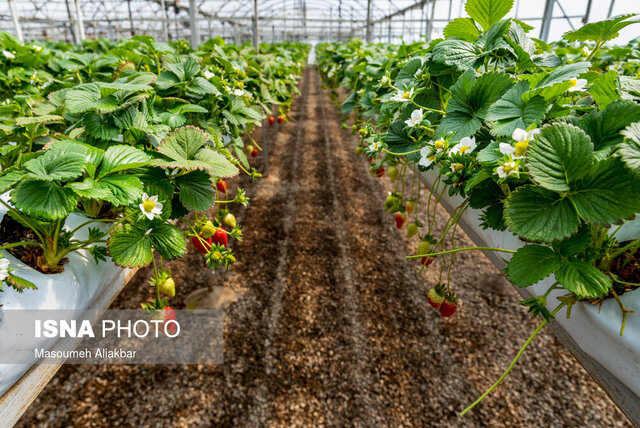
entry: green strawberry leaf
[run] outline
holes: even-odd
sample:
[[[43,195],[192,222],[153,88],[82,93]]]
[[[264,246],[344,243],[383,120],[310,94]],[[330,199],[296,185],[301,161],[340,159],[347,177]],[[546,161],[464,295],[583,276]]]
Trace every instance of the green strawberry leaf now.
[[[622,133],[626,139],[619,145],[618,153],[617,152],[627,167],[636,177],[640,178],[640,122],[636,122],[626,127]],[[0,177],[0,182],[2,181],[2,177]]]
[[[74,179],[82,174],[85,168],[85,160],[86,154],[77,149],[81,146],[71,147],[68,145],[58,145],[51,149],[46,151],[43,155],[24,163],[24,167],[28,172],[28,176],[40,180],[46,181]]]
[[[527,154],[527,164],[531,178],[542,187],[559,192],[567,192],[570,188],[570,184],[583,177],[588,171],[593,161],[593,146],[588,136],[578,127],[567,124],[556,124],[545,126],[532,142]]]
[[[551,242],[569,237],[578,231],[580,221],[574,207],[568,198],[563,198],[556,193],[533,186],[522,186],[510,195],[505,203],[504,217],[509,230],[531,242]]]
[[[600,108],[602,109],[611,103],[621,98],[620,91],[620,85],[618,79],[618,72],[612,70],[603,74],[594,80],[590,88],[590,93]]]
[[[140,149],[131,146],[123,145],[111,145],[105,152],[100,167],[99,178],[103,177],[107,175],[122,171],[136,168],[148,165],[151,160],[150,156]]]
[[[572,292],[580,299],[596,299],[601,297],[608,293],[612,286],[612,280],[602,272],[593,266],[585,262],[575,259],[570,259],[562,262],[555,273],[556,278],[563,287]]]
[[[609,158],[596,164],[587,174],[576,189],[569,197],[581,217],[592,223],[603,225],[608,225],[621,222],[622,220],[631,218],[640,211],[640,182],[631,175],[625,168],[621,158]]]
[[[640,20],[632,19],[638,16],[637,14],[627,14],[618,16],[605,20],[586,24],[578,29],[566,32],[563,36],[563,39],[570,42],[580,41],[581,42],[590,41],[598,43],[602,43],[617,38],[621,30],[629,25],[640,22]]]
[[[504,272],[508,279],[515,285],[519,287],[528,287],[538,282],[552,274],[559,266],[562,260],[554,251],[547,247],[539,245],[526,245],[517,250],[509,262]]]
[[[543,97],[535,96],[525,101],[522,100],[522,95],[529,90],[529,82],[523,81],[518,83],[510,89],[497,101],[489,107],[485,119],[490,122],[497,121],[492,128],[491,133],[496,136],[511,136],[516,128],[526,129],[534,123],[539,122],[543,119],[548,106]]]
[[[180,200],[184,206],[192,210],[204,212],[211,208],[215,198],[215,193],[211,184],[210,175],[199,171],[194,171],[177,178],[176,181],[179,191]]]
[[[183,233],[176,227],[170,224],[164,223],[154,223],[148,236],[150,237],[153,246],[163,258],[170,260],[174,260],[182,257],[186,251],[186,245]]]
[[[18,209],[30,216],[40,220],[49,221],[53,221],[67,217],[76,207],[78,201],[78,197],[71,188],[59,186],[56,182],[31,179],[25,179],[15,188],[11,195],[12,201]]]
[[[507,15],[512,8],[515,0],[468,0],[465,5],[465,10],[469,16],[485,30],[489,29],[494,24],[498,22]]]
[[[444,35],[447,39],[452,38],[457,38],[473,43],[481,35],[472,18],[456,18],[448,23],[444,29]]]
[[[138,267],[148,265],[152,260],[152,238],[146,233],[147,229],[137,225],[125,224],[115,228],[112,232],[108,241],[108,246],[111,256],[116,264],[123,267]]]

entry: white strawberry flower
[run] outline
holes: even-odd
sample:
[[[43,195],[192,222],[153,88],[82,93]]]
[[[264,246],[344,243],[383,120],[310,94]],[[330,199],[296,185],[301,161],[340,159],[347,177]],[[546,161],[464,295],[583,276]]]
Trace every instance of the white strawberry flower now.
[[[368,148],[370,151],[377,152],[382,148],[382,142],[378,141],[376,141],[374,142],[368,146]]]
[[[506,162],[502,165],[497,168],[496,171],[500,179],[501,178],[505,178],[513,175],[518,176],[519,172],[519,165],[514,161],[509,161],[511,162]]]
[[[439,153],[445,150],[447,145],[446,141],[442,139],[439,139],[434,142],[434,146],[436,150],[436,153]]]
[[[158,196],[156,195],[150,197],[145,193],[143,193],[142,198],[142,203],[138,204],[141,211],[149,220],[153,220],[155,216],[159,216],[162,212],[163,204],[158,201]]]
[[[203,73],[203,74],[206,79],[210,79],[216,75],[212,72],[208,70],[205,70]]]
[[[247,93],[242,89],[235,89],[233,92],[234,95],[240,97],[245,95]]]
[[[422,122],[424,117],[424,114],[422,109],[417,109],[419,110],[414,110],[411,114],[411,115],[410,119],[406,120],[405,123],[410,127],[414,127]]]
[[[41,52],[43,49],[43,47],[38,45],[34,45],[36,44],[32,45],[32,48],[37,52]]]
[[[587,81],[586,79],[579,79],[575,78],[570,80],[570,81],[572,85],[568,90],[570,92],[583,91],[588,82]]]
[[[435,154],[431,155],[431,148],[428,146],[424,146],[420,151],[421,159],[420,157],[419,164],[420,166],[427,167],[431,165],[435,160]]]
[[[2,52],[4,56],[8,59],[14,59],[15,57],[15,55],[11,52],[7,50],[3,50]]]
[[[9,275],[9,268],[10,262],[7,258],[4,258],[0,259],[0,282],[4,281]]]
[[[501,152],[506,155],[511,155],[515,159],[519,159],[524,157],[528,148],[530,141],[534,139],[537,134],[540,133],[540,129],[536,128],[529,131],[520,128],[516,128],[512,134],[512,139],[516,141],[515,147],[513,147],[509,144],[504,143],[500,143],[499,147]]]
[[[465,137],[451,149],[450,153],[457,153],[461,154],[470,153],[474,151],[477,146],[476,142],[475,137]]]
[[[381,78],[381,82],[384,86],[385,85],[389,82],[389,77],[385,75]]]
[[[398,90],[398,91],[395,96],[391,98],[392,101],[405,102],[406,102],[410,101],[413,96],[414,90],[414,88],[412,88],[408,91],[402,90]]]

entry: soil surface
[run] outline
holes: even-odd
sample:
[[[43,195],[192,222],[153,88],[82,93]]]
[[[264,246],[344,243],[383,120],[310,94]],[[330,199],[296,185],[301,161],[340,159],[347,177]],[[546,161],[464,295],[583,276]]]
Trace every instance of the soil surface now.
[[[207,285],[223,285],[239,296],[225,311],[225,364],[217,366],[63,366],[19,422],[19,427],[118,426],[154,427],[171,426],[361,426],[493,426],[631,426],[610,399],[547,329],[535,340],[505,382],[462,420],[457,415],[499,377],[536,325],[509,284],[481,253],[463,253],[458,256],[451,280],[463,303],[453,317],[446,319],[427,304],[426,293],[438,280],[439,260],[417,276],[418,262],[404,259],[415,251],[418,239],[408,240],[394,228],[393,217],[382,210],[385,198],[392,187],[388,179],[371,176],[366,159],[355,157],[355,138],[341,128],[340,116],[320,85],[320,78],[313,68],[308,68],[301,84],[302,95],[294,102],[293,121],[285,126],[271,147],[269,176],[252,185],[242,178],[239,183],[247,187],[252,206],[236,213],[244,232],[244,241],[234,243],[237,261],[228,272],[207,275],[202,257],[193,249],[183,261],[170,263],[178,292],[171,305],[180,308],[187,293]],[[134,308],[152,295],[149,269],[141,270],[111,307]],[[456,246],[471,246],[469,238],[459,231],[456,236]],[[449,215],[437,208],[438,224],[442,227]],[[418,215],[424,219],[427,207],[418,207]]]

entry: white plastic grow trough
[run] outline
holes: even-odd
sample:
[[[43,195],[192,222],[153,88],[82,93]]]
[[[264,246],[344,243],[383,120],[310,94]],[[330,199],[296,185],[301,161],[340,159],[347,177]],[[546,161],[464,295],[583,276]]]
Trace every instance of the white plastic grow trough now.
[[[110,260],[96,264],[88,251],[82,250],[70,254],[68,263],[62,273],[47,275],[40,273],[19,261],[7,252],[3,251],[5,257],[10,260],[12,267],[16,269],[15,274],[31,281],[37,286],[38,290],[25,290],[22,294],[9,287],[3,286],[4,291],[0,293],[0,354],[10,352],[15,343],[15,337],[11,337],[9,326],[4,325],[3,312],[22,309],[75,310],[78,317],[84,314],[92,321],[105,311],[135,273],[135,269],[124,269],[117,266]],[[0,364],[0,427],[13,426],[57,371],[61,364],[48,364],[36,365],[35,353],[33,358],[21,364]],[[79,344],[81,338],[66,338],[57,340],[47,339],[34,339],[30,346],[57,351],[72,350]],[[71,214],[65,225],[72,229],[85,222],[88,218],[75,214]],[[80,229],[74,236],[80,239],[86,239],[88,235],[88,226]],[[106,224],[94,223],[90,227],[108,228]],[[7,211],[3,205],[0,211],[0,222]],[[3,194],[3,200],[8,201],[7,197]]]
[[[574,305],[570,319],[566,319],[566,308],[562,309],[550,324],[553,332],[616,403],[636,427],[640,426],[640,289],[620,296],[626,308],[637,311],[628,315],[623,337],[619,335],[622,319],[621,311],[615,299],[607,299],[601,307],[584,302]],[[479,246],[516,250],[526,244],[508,231],[501,232],[482,228],[479,221],[480,211],[469,208],[461,215],[459,225],[472,240]],[[556,281],[552,276],[530,287],[516,289],[525,298],[540,296]],[[640,220],[637,219],[624,225],[615,236],[622,241],[640,237]],[[506,264],[503,259],[510,259],[512,254],[492,251],[484,252],[498,269],[503,270]],[[446,193],[440,202],[450,213],[464,201],[460,196],[449,197]],[[438,176],[438,172],[432,170],[421,174],[421,179],[430,189]],[[548,306],[551,311],[558,303],[556,297],[566,293],[555,289],[550,295]]]

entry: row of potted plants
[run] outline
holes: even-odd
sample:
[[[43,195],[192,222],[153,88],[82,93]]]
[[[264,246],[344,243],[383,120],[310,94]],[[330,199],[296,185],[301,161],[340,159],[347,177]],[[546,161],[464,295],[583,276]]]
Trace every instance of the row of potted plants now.
[[[615,298],[623,314],[622,335],[628,311],[618,296],[640,287],[640,233],[633,240],[620,242],[615,234],[640,211],[640,53],[637,40],[624,47],[605,47],[605,43],[615,38],[620,30],[639,21],[636,15],[625,15],[590,24],[566,33],[560,42],[549,44],[529,36],[530,26],[516,19],[504,19],[514,2],[493,0],[486,9],[481,0],[469,0],[464,7],[470,17],[454,19],[444,30],[445,39],[401,45],[366,45],[359,41],[325,44],[318,48],[319,69],[328,88],[345,87],[350,93],[342,105],[342,112],[354,118],[353,130],[361,137],[357,153],[365,153],[378,177],[386,170],[396,186],[385,202],[385,209],[394,215],[397,228],[406,230],[406,236],[420,238],[417,254],[408,256],[421,261],[420,270],[427,268],[435,257],[444,257],[439,281],[428,293],[429,302],[446,317],[455,313],[458,299],[450,280],[456,252],[487,249],[511,256],[504,274],[517,287],[529,287],[552,275],[555,279],[545,294],[521,302],[543,320],[525,346],[556,313],[581,301],[597,302]],[[445,248],[466,209],[480,210],[483,228],[498,232],[510,231],[527,244],[518,249],[478,247],[468,248]],[[434,236],[435,204],[444,197],[460,196],[463,202],[452,214],[440,236]],[[422,172],[435,170],[439,173],[428,195],[420,194],[420,186],[406,181],[408,167],[417,171],[412,180],[419,181]],[[417,203],[428,204],[428,219],[417,218]],[[547,299],[555,289],[564,291],[556,304]],[[504,375],[481,398],[461,413],[466,413],[503,380]]]
[[[0,33],[0,135],[0,201],[7,213],[2,223],[2,249],[41,273],[54,274],[63,271],[69,254],[86,250],[97,264],[109,260],[122,267],[136,267],[153,264],[155,269],[151,284],[157,287],[157,299],[142,305],[147,310],[164,310],[177,290],[169,272],[161,261],[182,258],[190,240],[203,255],[211,268],[228,267],[235,259],[227,244],[228,238],[241,239],[242,233],[231,211],[233,204],[248,205],[248,199],[240,188],[235,195],[227,195],[226,178],[243,172],[255,179],[261,176],[250,164],[247,156],[256,156],[261,147],[251,139],[251,131],[271,114],[275,104],[286,118],[310,47],[295,43],[262,44],[258,53],[251,45],[226,45],[222,39],[212,39],[193,49],[186,41],[159,42],[148,36],[137,36],[117,42],[102,40],[85,41],[82,46],[47,42],[21,43],[7,33]],[[20,291],[38,286],[22,278],[4,257],[0,261],[0,276],[6,285]],[[70,215],[84,215],[84,222],[72,228],[65,225]],[[178,219],[186,225],[186,232],[175,225]],[[79,237],[79,230],[88,229],[88,236]]]

